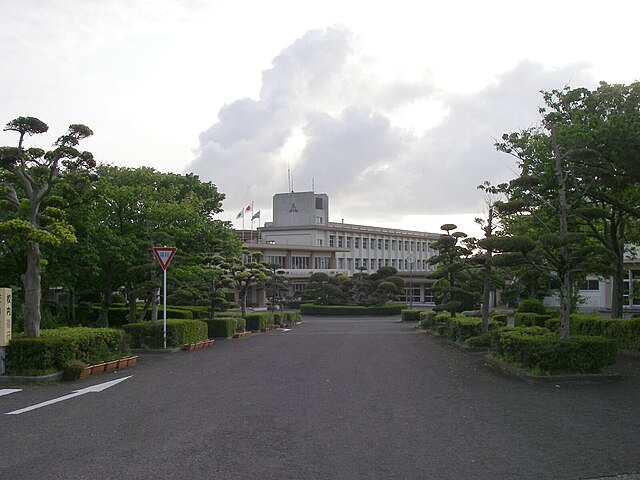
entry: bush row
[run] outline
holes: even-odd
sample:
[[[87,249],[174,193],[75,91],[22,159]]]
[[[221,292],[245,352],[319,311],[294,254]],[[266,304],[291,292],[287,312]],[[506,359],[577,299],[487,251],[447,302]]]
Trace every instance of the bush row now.
[[[208,338],[208,328],[207,323],[197,320],[168,319],[166,323],[167,347],[178,347],[185,344],[197,342]],[[163,322],[150,323],[146,321],[124,325],[123,326],[124,331],[128,333],[130,337],[130,343],[132,348],[148,348],[152,349],[163,348]]]
[[[310,315],[343,316],[385,316],[400,315],[402,310],[407,308],[407,304],[391,304],[380,306],[372,306],[368,307],[360,306],[330,306],[310,304],[302,304],[300,307],[300,313]]]
[[[513,328],[500,332],[496,353],[497,358],[522,366],[535,373],[542,374],[587,373],[598,373],[605,367],[614,363],[617,356],[617,348],[614,341],[603,337],[593,336],[574,336],[569,340],[562,340],[556,335],[547,330],[543,332],[535,332],[525,329]]]
[[[19,335],[14,336],[6,349],[6,369],[9,374],[20,375],[38,375],[59,371],[72,361],[79,361],[89,364],[96,364],[120,358],[130,353],[127,337],[124,331],[117,329],[77,327],[65,327],[54,330],[42,330],[39,338],[25,338]]]
[[[640,318],[624,319],[613,319],[600,317],[599,315],[591,315],[580,314],[571,316],[571,329],[572,333],[582,335],[602,336],[613,340],[619,349],[631,350],[636,352],[640,351]]]

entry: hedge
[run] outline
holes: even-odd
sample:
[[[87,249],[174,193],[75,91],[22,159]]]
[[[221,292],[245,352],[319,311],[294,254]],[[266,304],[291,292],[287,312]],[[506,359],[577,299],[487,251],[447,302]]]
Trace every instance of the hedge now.
[[[264,329],[274,325],[274,314],[271,312],[260,312],[258,313],[253,313],[245,315],[246,325],[246,329],[250,331],[258,331]]]
[[[613,319],[601,317],[598,315],[582,315],[571,315],[571,328],[572,334],[585,335],[600,336],[611,339],[615,342],[618,348],[633,351],[640,351],[640,318],[624,319]]]
[[[420,321],[422,312],[423,311],[414,309],[410,310],[411,309],[406,309],[401,311],[401,315],[402,321],[407,322],[416,322]]]
[[[454,341],[463,342],[470,338],[479,336],[483,334],[482,318],[476,317],[452,317],[448,316],[444,318],[440,316],[436,316],[436,323],[435,328],[438,333],[445,336]],[[489,329],[492,330],[499,328],[502,324],[491,319],[489,321]]]
[[[516,329],[501,332],[497,347],[496,356],[500,359],[519,365],[537,374],[567,374],[598,373],[605,367],[614,363],[617,356],[617,348],[614,341],[603,337],[575,336],[568,340],[562,340],[544,328],[537,332],[526,329]]]
[[[368,307],[360,306],[331,306],[308,304],[303,304],[300,306],[301,314],[314,315],[339,316],[383,316],[400,315],[402,310],[407,308],[407,304],[389,304],[381,306],[372,306]]]
[[[205,322],[198,320],[171,319],[166,321],[167,339],[167,347],[178,347],[185,344],[197,342],[208,338],[208,328]],[[153,323],[145,321],[124,325],[123,328],[130,336],[131,348],[149,348],[154,349],[159,348],[163,348],[163,322],[159,322]]]
[[[8,373],[19,375],[36,375],[50,373],[61,370],[72,361],[80,361],[90,365],[120,358],[130,353],[126,335],[122,330],[116,329],[80,327],[65,327],[54,330],[42,330],[39,338],[26,338],[20,335],[14,337],[6,348],[6,369]]]
[[[545,327],[545,323],[549,320],[553,318],[553,316],[548,314],[530,313],[517,312],[514,316],[514,326],[534,326]]]
[[[517,312],[522,313],[535,313],[543,315],[547,313],[546,309],[543,304],[543,303],[538,300],[532,299],[526,299],[522,300],[518,308]]]
[[[236,330],[237,322],[235,318],[227,317],[218,318],[205,320],[208,327],[208,338],[228,338],[233,336]]]

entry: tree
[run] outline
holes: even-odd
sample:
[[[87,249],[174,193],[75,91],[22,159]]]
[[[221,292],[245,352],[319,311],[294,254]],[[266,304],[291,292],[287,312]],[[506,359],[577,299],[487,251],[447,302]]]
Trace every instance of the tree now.
[[[455,317],[457,310],[462,306],[465,299],[474,296],[472,292],[465,288],[464,281],[464,271],[468,265],[467,261],[472,253],[471,249],[465,244],[464,240],[467,236],[462,232],[449,233],[458,227],[453,224],[443,224],[440,229],[447,233],[440,236],[437,241],[432,243],[432,247],[439,252],[435,255],[429,258],[428,263],[436,265],[436,270],[426,276],[436,280],[433,285],[433,289],[438,301],[437,310],[450,312],[451,317]]]
[[[41,277],[42,260],[41,245],[46,244],[57,246],[65,242],[75,242],[74,230],[65,219],[64,214],[59,208],[46,205],[46,200],[56,182],[64,171],[80,171],[96,167],[90,152],[82,152],[76,149],[81,140],[93,134],[88,127],[78,124],[71,125],[66,133],[57,139],[53,150],[47,151],[37,148],[24,148],[25,137],[48,132],[48,126],[39,119],[32,117],[19,117],[5,125],[4,131],[14,131],[19,134],[18,147],[0,147],[0,169],[2,173],[1,187],[5,202],[16,213],[13,217],[2,222],[1,229],[12,237],[26,242],[26,270],[23,277],[24,292],[25,337],[36,337],[40,336],[41,311],[40,306],[42,294]]]
[[[613,255],[612,317],[622,318],[625,273],[624,266],[626,231],[629,224],[640,217],[640,190],[638,186],[640,175],[640,82],[629,85],[612,85],[602,82],[594,92],[584,88],[556,90],[543,93],[546,106],[542,111],[546,122],[553,125],[558,144],[571,154],[569,165],[572,183],[584,191],[584,203],[574,212],[586,226],[591,236]]]
[[[348,303],[346,296],[341,286],[342,280],[337,277],[331,277],[325,273],[321,272],[316,272],[310,276],[302,295],[303,300],[312,302],[318,305],[344,305]]]
[[[523,255],[531,266],[544,273],[558,283],[560,302],[560,335],[564,340],[570,337],[570,314],[573,295],[573,275],[606,270],[608,259],[604,250],[586,241],[586,235],[576,224],[575,210],[581,205],[589,185],[578,181],[572,160],[576,154],[574,149],[561,147],[556,132],[556,118],[553,114],[544,117],[543,128],[533,128],[517,133],[505,134],[502,142],[497,145],[498,149],[520,159],[521,176],[511,181],[505,191],[508,201],[496,205],[503,216],[513,215],[529,223],[532,219],[542,228],[530,230],[529,236],[537,232],[537,247],[534,251],[524,248],[519,252],[513,252],[512,245],[504,245],[504,251]]]
[[[270,263],[265,265],[267,270],[268,279],[264,281],[262,285],[265,291],[267,299],[267,305],[270,310],[284,310],[284,301],[288,294],[289,290],[288,281],[284,275],[279,264]]]
[[[247,307],[247,297],[251,288],[260,284],[268,280],[267,266],[261,262],[251,261],[243,263],[241,258],[236,257],[234,258],[228,258],[225,263],[219,265],[224,269],[226,273],[233,282],[239,297],[242,316],[246,315]]]

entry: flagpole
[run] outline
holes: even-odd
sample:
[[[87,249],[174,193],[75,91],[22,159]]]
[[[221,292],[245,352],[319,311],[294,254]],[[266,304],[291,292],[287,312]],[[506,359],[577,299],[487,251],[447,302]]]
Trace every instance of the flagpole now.
[[[250,236],[250,243],[253,243],[253,216],[255,212],[254,211],[254,203],[252,200],[251,205],[251,217]]]

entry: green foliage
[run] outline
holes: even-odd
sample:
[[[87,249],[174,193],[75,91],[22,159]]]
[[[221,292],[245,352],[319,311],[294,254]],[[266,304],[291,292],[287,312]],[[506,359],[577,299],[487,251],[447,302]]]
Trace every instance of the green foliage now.
[[[484,332],[479,335],[471,337],[465,340],[465,344],[470,347],[481,348],[488,348],[492,346],[493,338],[494,337],[491,332]]]
[[[436,318],[438,317],[438,313],[434,311],[420,311],[420,318],[418,323],[417,328],[422,329],[429,329],[435,326],[436,322]]]
[[[500,325],[506,326],[508,322],[508,315],[506,314],[500,314],[496,313],[492,315],[491,316],[491,320],[492,319],[497,323],[502,324]]]
[[[178,347],[186,344],[208,339],[208,328],[205,322],[198,320],[188,320],[168,319],[166,323],[167,343],[168,348]],[[131,348],[148,349],[156,349],[163,348],[163,322],[152,323],[146,321],[142,322],[128,324],[121,327],[130,335]]]
[[[227,317],[225,318],[221,318],[209,319],[205,320],[208,327],[208,338],[228,338],[233,336],[236,331],[237,324],[237,320],[235,318]]]
[[[436,322],[434,326],[437,333],[445,336],[451,340],[458,342],[464,342],[470,338],[479,336],[483,334],[482,318],[476,317],[462,317],[436,316]],[[501,327],[502,325],[490,319],[489,324],[489,329],[493,330]]]
[[[253,313],[245,315],[244,317],[246,321],[246,329],[250,331],[259,331],[270,327],[274,325],[274,314],[271,312],[262,312],[258,313]]]
[[[122,330],[114,329],[99,329],[83,327],[70,328],[66,327],[54,330],[42,330],[39,338],[14,337],[6,348],[7,372],[11,374],[26,375],[43,374],[61,370],[72,361],[79,361],[89,364],[96,364],[120,358],[130,353],[127,338]]]
[[[307,304],[301,304],[301,314],[306,315],[339,316],[385,316],[400,315],[402,310],[407,308],[407,304],[389,304],[381,306],[373,306],[369,307],[357,306],[331,306]]]
[[[514,326],[518,327],[519,326],[531,327],[532,326],[545,327],[547,321],[553,318],[552,315],[541,314],[535,313],[525,313],[517,312],[514,316]]]
[[[575,336],[569,340],[563,340],[547,330],[535,333],[529,330],[520,329],[513,329],[509,331],[503,331],[498,342],[496,356],[501,359],[521,366],[537,374],[549,375],[560,374],[599,373],[605,367],[614,363],[617,357],[617,348],[614,341],[601,337]]]
[[[424,311],[418,310],[412,310],[406,309],[408,310],[402,310],[401,313],[402,321],[409,322],[416,322],[420,321],[422,312]]]
[[[576,314],[572,314],[571,318],[572,322],[572,328],[577,334],[584,335],[601,336],[615,341],[618,348],[633,351],[640,352],[640,318],[624,319],[617,319],[603,318],[598,315]]]
[[[526,299],[522,300],[518,308],[518,313],[534,313],[544,315],[547,313],[546,309],[543,304],[543,303],[538,300],[532,299]]]

